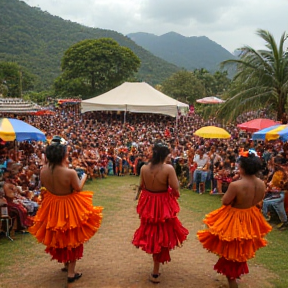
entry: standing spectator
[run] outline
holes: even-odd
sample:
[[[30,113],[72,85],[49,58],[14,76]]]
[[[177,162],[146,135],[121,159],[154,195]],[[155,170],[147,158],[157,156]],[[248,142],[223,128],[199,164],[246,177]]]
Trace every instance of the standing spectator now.
[[[195,183],[196,187],[196,192],[200,194],[202,194],[205,192],[204,189],[208,171],[209,159],[208,155],[204,152],[204,148],[202,147],[200,147],[194,157],[194,158],[193,162],[197,164],[196,170],[194,171],[193,178],[193,182]]]

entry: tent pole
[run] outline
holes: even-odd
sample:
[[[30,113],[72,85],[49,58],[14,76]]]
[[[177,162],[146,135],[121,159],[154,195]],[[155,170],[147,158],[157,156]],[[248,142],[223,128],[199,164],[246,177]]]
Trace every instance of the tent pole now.
[[[178,106],[177,108],[176,120],[175,131],[175,138],[178,139],[178,113],[179,115]]]

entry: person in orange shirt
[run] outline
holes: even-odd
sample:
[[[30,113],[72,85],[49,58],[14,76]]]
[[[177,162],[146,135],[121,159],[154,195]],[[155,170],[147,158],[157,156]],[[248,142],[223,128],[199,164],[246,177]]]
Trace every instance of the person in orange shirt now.
[[[43,201],[36,214],[33,226],[29,228],[29,232],[37,238],[38,242],[43,243],[46,247],[45,251],[51,255],[53,259],[65,264],[61,271],[68,271],[68,276],[67,280],[69,284],[80,278],[82,274],[75,271],[76,261],[82,258],[83,254],[83,243],[90,239],[96,233],[100,226],[102,219],[102,207],[96,207],[92,205],[92,200],[93,192],[87,191],[81,192],[87,176],[85,172],[80,181],[76,171],[68,168],[67,150],[64,139],[58,136],[54,136],[50,144],[46,149],[47,165],[43,166],[40,176],[41,182],[44,187]]]

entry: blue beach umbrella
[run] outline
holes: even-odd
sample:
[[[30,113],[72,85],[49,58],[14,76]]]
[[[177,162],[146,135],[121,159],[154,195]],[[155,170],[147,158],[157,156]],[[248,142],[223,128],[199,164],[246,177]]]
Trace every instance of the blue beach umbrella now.
[[[278,124],[280,125],[275,125],[261,130],[254,133],[253,132],[252,139],[255,140],[268,140],[268,141],[272,140],[276,140],[278,139],[283,141],[287,141],[288,139],[288,125],[282,125]]]
[[[23,121],[17,119],[9,118],[0,118],[0,138],[5,141],[15,141],[13,140],[20,141],[31,140],[42,141],[46,141],[46,138],[44,133],[38,129],[31,125],[30,125]]]

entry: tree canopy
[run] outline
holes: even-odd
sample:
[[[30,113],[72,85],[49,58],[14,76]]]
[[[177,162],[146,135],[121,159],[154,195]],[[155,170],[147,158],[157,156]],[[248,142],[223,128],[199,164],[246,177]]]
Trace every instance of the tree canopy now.
[[[228,120],[232,120],[240,114],[246,111],[253,110],[257,110],[269,107],[277,113],[277,119],[280,120],[286,108],[288,88],[288,52],[284,49],[287,38],[287,34],[283,32],[278,47],[272,34],[265,30],[259,29],[257,33],[266,43],[267,50],[256,50],[249,46],[245,46],[241,49],[240,60],[232,60],[224,61],[222,65],[227,65],[233,63],[237,64],[238,70],[233,80],[233,84],[227,95],[227,101],[223,104],[218,112],[218,117]]]
[[[136,73],[140,65],[140,60],[129,48],[120,46],[117,42],[109,38],[103,38],[99,39],[93,39],[81,41],[70,47],[64,54],[61,65],[63,73],[55,82],[55,87],[56,93],[65,94],[76,96],[80,94],[84,96],[88,96],[102,93],[119,85]]]
[[[161,91],[166,94],[182,102],[189,103],[195,103],[196,99],[201,98],[206,96],[205,88],[201,81],[195,77],[194,73],[184,70],[175,73],[162,83]]]
[[[217,71],[213,74],[209,73],[206,69],[197,69],[193,72],[182,70],[175,73],[170,77],[162,83],[161,90],[164,93],[180,101],[188,103],[195,103],[197,99],[202,98],[206,96],[213,96],[221,94],[229,88],[231,80],[227,76],[227,72],[225,71],[223,72]]]
[[[0,62],[0,93],[5,97],[21,97],[23,93],[28,91],[33,88],[36,77],[25,69],[16,63],[12,62]]]

